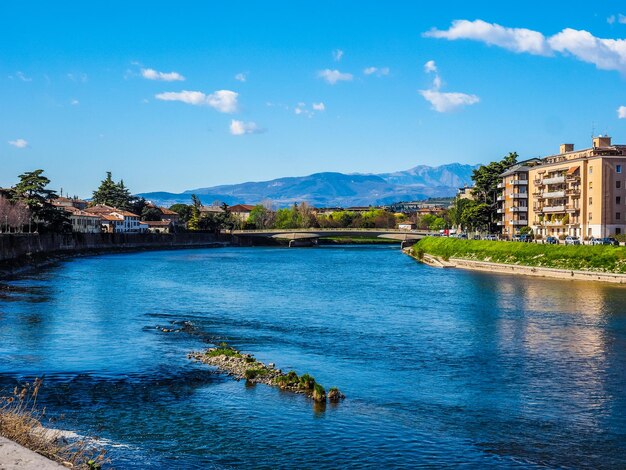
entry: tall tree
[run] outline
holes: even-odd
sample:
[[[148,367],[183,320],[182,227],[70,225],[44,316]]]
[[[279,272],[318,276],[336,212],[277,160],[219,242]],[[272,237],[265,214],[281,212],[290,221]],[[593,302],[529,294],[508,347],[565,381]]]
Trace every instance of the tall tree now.
[[[13,203],[21,203],[26,205],[36,224],[44,228],[55,231],[61,231],[66,230],[69,222],[65,212],[55,207],[49,202],[59,197],[55,191],[46,188],[50,181],[47,177],[43,176],[43,170],[39,169],[34,171],[24,173],[19,176],[20,180],[11,190],[11,199]]]
[[[476,201],[486,205],[486,214],[488,218],[488,227],[489,231],[496,231],[498,183],[501,181],[500,175],[510,167],[517,163],[518,154],[515,152],[511,152],[501,160],[496,162],[492,162],[487,165],[482,165],[473,171],[472,178],[474,182],[474,188],[472,193]]]
[[[106,177],[101,183],[97,190],[93,192],[92,202],[95,204],[102,204],[124,210],[128,210],[140,214],[146,202],[139,198],[134,198],[122,180],[118,184],[113,180],[111,172],[107,172]]]

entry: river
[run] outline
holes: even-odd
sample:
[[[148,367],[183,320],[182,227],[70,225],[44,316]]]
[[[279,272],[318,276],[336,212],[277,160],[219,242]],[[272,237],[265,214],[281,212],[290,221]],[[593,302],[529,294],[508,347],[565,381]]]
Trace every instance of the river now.
[[[626,288],[604,284],[540,279],[455,270],[442,270],[421,265],[392,246],[331,246],[306,249],[268,248],[232,248],[150,252],[78,258],[6,282],[12,289],[0,291],[0,388],[9,389],[18,381],[45,374],[42,402],[55,427],[99,438],[116,468],[358,468],[413,467],[520,468],[555,467],[624,468],[626,460]],[[222,340],[284,370],[310,373],[327,388],[337,386],[348,396],[343,403],[319,407],[305,397],[262,385],[249,386],[187,359],[186,354]],[[164,333],[158,326],[176,330],[184,320],[193,323],[193,331]]]

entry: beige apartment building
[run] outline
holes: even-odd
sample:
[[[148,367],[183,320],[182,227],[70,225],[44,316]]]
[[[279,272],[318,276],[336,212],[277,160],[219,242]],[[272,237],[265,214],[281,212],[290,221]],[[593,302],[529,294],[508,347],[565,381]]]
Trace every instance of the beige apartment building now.
[[[575,151],[573,144],[562,144],[558,154],[545,157],[536,163],[513,174],[509,174],[515,167],[504,173],[502,183],[504,193],[501,197],[502,230],[505,237],[519,232],[522,225],[523,212],[519,203],[520,198],[506,197],[509,192],[515,194],[515,184],[520,188],[525,186],[521,183],[510,183],[527,178],[527,212],[526,219],[535,234],[543,237],[569,235],[583,238],[594,237],[604,237],[626,233],[626,145],[612,145],[610,137],[606,136],[593,137],[593,147]],[[513,216],[517,211],[520,215],[517,221]]]

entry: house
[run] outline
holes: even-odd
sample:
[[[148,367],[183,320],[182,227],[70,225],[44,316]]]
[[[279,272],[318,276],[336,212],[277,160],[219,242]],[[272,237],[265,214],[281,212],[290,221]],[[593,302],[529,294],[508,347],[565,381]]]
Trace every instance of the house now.
[[[229,207],[229,211],[231,215],[240,221],[243,222],[247,221],[249,217],[251,212],[255,206],[251,205],[243,204],[238,204]]]
[[[87,201],[76,198],[58,197],[49,201],[53,206],[65,208],[66,207],[71,207],[76,208],[80,210],[85,210],[88,206]]]
[[[73,206],[60,206],[67,214],[71,224],[73,232],[82,233],[100,233],[102,230],[102,221],[101,216],[81,210]]]
[[[163,220],[159,221],[145,221],[141,222],[147,226],[147,230],[152,233],[171,233],[173,226],[173,222],[168,220]]]
[[[457,196],[459,199],[463,199],[474,200],[474,196],[472,192],[474,188],[466,185],[466,186],[457,189]]]
[[[148,231],[148,226],[140,222],[140,217],[136,214],[123,210],[104,205],[98,205],[87,208],[85,212],[98,215],[102,218],[102,225],[106,233],[139,233]]]
[[[416,228],[416,224],[412,223],[402,223],[398,224],[398,229],[403,230],[415,230]]]

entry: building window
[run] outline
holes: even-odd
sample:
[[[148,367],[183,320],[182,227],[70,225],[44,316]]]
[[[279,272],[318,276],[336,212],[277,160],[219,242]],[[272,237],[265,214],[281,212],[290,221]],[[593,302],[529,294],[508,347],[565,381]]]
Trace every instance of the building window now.
[[[616,164],[616,173],[621,173],[622,171],[622,166],[618,164],[617,166]]]
[[[591,166],[589,166],[589,174],[592,174],[593,167]]]
[[[589,197],[589,201],[588,204],[591,205],[592,205],[592,197]]]
[[[591,221],[592,219],[592,213],[590,212],[588,216],[588,220]]]
[[[615,234],[617,235],[621,235],[621,228],[616,228],[615,230]]]
[[[619,189],[621,188],[621,182],[622,181],[618,180],[616,182],[616,188]]]
[[[593,189],[593,182],[590,181],[589,184],[589,188],[590,190]]]
[[[621,214],[620,212],[616,212],[616,215],[615,216],[616,220],[620,220],[621,218]]]
[[[621,203],[621,197],[619,196],[617,196],[615,200],[616,205],[620,205]]]

